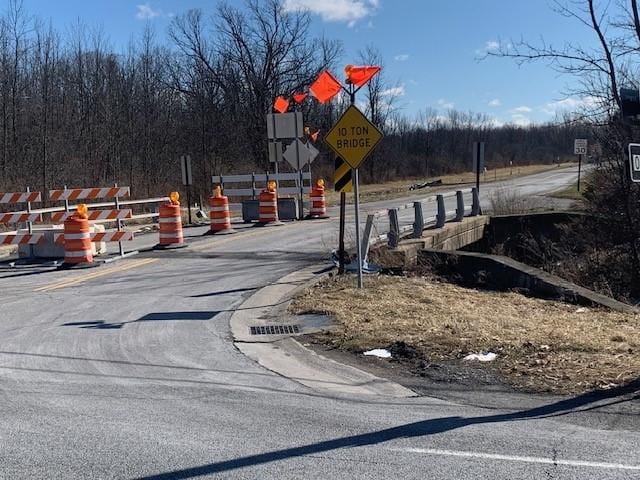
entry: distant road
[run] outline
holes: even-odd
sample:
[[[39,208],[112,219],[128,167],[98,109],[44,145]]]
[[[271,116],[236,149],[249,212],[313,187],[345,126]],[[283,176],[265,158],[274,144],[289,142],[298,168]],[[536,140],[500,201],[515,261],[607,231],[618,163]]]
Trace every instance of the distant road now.
[[[329,220],[297,222],[281,227],[245,228],[237,235],[200,239],[188,250],[142,254],[98,269],[64,272],[27,268],[0,271],[0,478],[198,478],[209,475],[221,478],[288,478],[509,479],[574,478],[579,480],[640,477],[640,435],[633,423],[612,414],[591,413],[564,415],[569,409],[594,407],[588,398],[555,405],[554,399],[495,395],[497,408],[487,409],[426,397],[390,401],[372,397],[329,398],[262,368],[237,351],[230,338],[229,319],[235,308],[258,289],[298,269],[326,260],[336,241],[336,217]],[[548,172],[482,187],[482,199],[501,185],[533,196],[568,184],[577,178],[574,169]],[[405,202],[397,200],[366,205],[367,211]],[[139,247],[155,243],[154,235],[137,239]],[[204,229],[188,229],[188,235],[200,235]],[[537,411],[530,407],[551,404]]]

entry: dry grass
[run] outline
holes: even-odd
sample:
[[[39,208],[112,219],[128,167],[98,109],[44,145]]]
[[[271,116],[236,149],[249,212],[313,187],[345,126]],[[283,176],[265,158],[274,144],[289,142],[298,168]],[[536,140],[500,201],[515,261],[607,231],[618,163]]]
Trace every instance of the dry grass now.
[[[342,325],[334,332],[329,332],[323,340],[338,348],[359,352],[372,348],[384,347],[396,341],[404,341],[417,349],[430,361],[459,360],[469,353],[492,351],[499,355],[496,361],[486,364],[486,368],[496,369],[515,385],[528,390],[573,393],[618,385],[640,376],[640,316],[590,309],[585,313],[578,313],[575,305],[530,298],[514,293],[478,291],[422,278],[378,276],[366,278],[366,289],[358,291],[352,277],[330,279],[315,286],[296,299],[292,306],[294,312],[318,311],[333,315]]]
[[[452,185],[468,185],[475,184],[475,174],[471,172],[447,175],[427,179],[423,178],[408,179],[377,184],[365,184],[360,186],[360,197],[363,202],[406,197],[411,196],[426,196],[441,190],[449,190]],[[499,181],[534,174],[565,167],[572,166],[571,162],[557,165],[534,165],[509,168],[499,168],[492,170],[481,176],[481,182]],[[409,191],[409,187],[415,183],[420,183],[440,178],[443,182],[441,187],[435,187]],[[340,195],[331,188],[326,190],[326,197],[328,205],[338,205]],[[348,193],[347,198],[348,203],[353,202],[353,196]]]

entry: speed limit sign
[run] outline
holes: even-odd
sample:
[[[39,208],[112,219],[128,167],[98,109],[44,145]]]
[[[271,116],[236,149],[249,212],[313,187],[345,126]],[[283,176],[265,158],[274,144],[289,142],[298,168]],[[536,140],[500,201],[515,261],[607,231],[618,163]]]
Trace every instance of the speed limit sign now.
[[[574,144],[574,154],[577,155],[586,155],[587,153],[588,142],[587,139],[575,139]]]
[[[632,182],[640,183],[640,144],[629,144],[629,158],[631,178]]]

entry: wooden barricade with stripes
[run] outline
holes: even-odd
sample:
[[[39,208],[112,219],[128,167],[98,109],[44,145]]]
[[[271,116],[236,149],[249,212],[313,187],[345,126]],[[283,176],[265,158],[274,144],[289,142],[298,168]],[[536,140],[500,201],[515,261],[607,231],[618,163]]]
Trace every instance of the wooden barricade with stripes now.
[[[37,222],[42,220],[42,215],[37,211],[32,211],[31,203],[41,203],[41,192],[31,192],[28,187],[25,192],[18,192],[8,193],[0,192],[0,204],[26,204],[26,211],[17,211],[0,213],[0,224],[26,224],[27,233],[19,232],[18,231],[5,234],[0,234],[0,245],[22,245],[26,244],[31,245],[42,242],[45,237],[41,234],[33,234],[33,222]]]

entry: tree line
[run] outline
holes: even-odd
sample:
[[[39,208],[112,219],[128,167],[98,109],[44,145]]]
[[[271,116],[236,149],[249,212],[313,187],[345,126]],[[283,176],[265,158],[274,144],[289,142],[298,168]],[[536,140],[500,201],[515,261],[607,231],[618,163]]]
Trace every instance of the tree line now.
[[[221,2],[210,11],[191,10],[174,18],[167,33],[147,28],[121,52],[114,51],[105,33],[77,22],[63,35],[46,20],[31,15],[20,0],[11,0],[0,18],[0,191],[22,190],[25,186],[44,191],[51,188],[87,186],[130,185],[136,198],[166,193],[180,184],[179,156],[189,154],[192,158],[196,193],[206,195],[211,192],[210,175],[269,170],[273,168],[268,162],[265,114],[270,113],[274,97],[306,89],[324,68],[341,73],[344,56],[340,42],[311,36],[309,14],[285,11],[280,0],[247,0],[243,9]],[[472,141],[486,140],[488,167],[553,161],[570,153],[571,142],[582,126],[571,123],[525,126],[495,126],[485,115],[450,111],[442,116],[429,108],[415,118],[406,118],[398,108],[398,97],[387,78],[382,74],[362,90],[358,100],[364,111],[387,135],[363,171],[363,179],[370,182],[399,178],[433,176],[470,169]],[[308,124],[326,133],[346,106],[346,97],[324,105],[309,99],[301,108]],[[333,160],[327,148],[318,141],[322,154],[313,166],[319,174],[331,181]],[[380,54],[372,47],[362,52],[357,62],[383,64]]]

